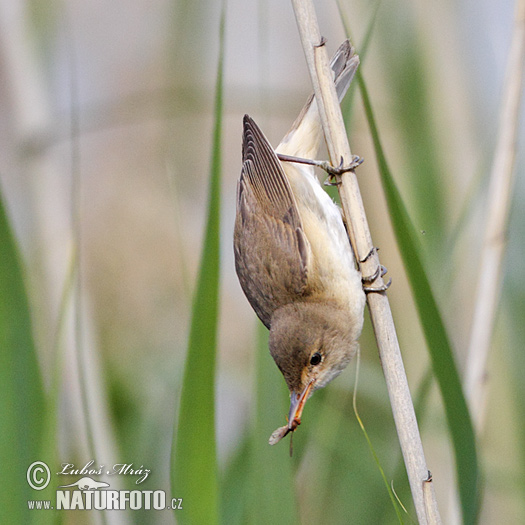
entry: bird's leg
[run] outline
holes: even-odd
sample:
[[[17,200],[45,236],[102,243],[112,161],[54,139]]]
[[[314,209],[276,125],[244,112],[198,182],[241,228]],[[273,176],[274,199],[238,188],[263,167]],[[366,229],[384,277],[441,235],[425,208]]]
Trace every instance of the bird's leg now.
[[[364,159],[355,155],[352,157],[352,161],[349,165],[345,166],[342,156],[340,164],[337,168],[333,166],[327,161],[322,161],[298,157],[277,153],[277,157],[282,161],[287,162],[297,163],[315,166],[320,168],[327,172],[329,182],[325,180],[325,184],[330,185],[338,184],[331,181],[336,176],[353,170],[362,163]]]

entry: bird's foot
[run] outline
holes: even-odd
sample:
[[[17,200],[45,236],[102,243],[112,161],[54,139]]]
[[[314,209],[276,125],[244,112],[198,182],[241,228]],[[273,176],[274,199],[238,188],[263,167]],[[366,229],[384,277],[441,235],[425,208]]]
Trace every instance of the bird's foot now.
[[[320,168],[327,172],[329,178],[325,181],[325,185],[337,185],[338,183],[333,181],[334,177],[341,175],[346,172],[351,171],[363,163],[364,159],[356,155],[352,156],[352,162],[348,165],[344,165],[344,161],[342,157],[339,166],[335,167],[331,165],[329,161],[322,161],[298,157],[277,153],[277,157],[282,161],[310,165]]]
[[[322,168],[323,170],[327,172],[328,176],[324,183],[325,185],[330,186],[336,186],[340,184],[340,181],[334,180],[336,177],[341,175],[349,171],[352,171],[364,162],[364,158],[354,155],[350,164],[344,166],[344,160],[342,156],[339,166],[337,167],[332,166],[328,161],[319,161],[318,167]]]

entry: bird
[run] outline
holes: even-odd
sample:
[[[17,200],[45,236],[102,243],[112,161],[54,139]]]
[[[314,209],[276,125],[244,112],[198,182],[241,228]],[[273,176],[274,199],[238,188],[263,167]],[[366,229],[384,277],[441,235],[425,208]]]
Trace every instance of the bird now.
[[[362,280],[343,220],[341,210],[323,189],[314,171],[315,159],[323,136],[316,100],[312,94],[287,134],[275,150],[253,119],[246,114],[243,120],[242,167],[237,186],[234,244],[235,268],[243,292],[259,318],[269,331],[269,352],[283,375],[290,393],[290,405],[287,424],[279,428],[271,435],[269,443],[273,445],[298,428],[306,401],[318,389],[323,387],[341,373],[356,353],[363,322],[365,299]],[[345,41],[332,58],[331,65],[339,100],[343,98],[360,62],[349,41]]]

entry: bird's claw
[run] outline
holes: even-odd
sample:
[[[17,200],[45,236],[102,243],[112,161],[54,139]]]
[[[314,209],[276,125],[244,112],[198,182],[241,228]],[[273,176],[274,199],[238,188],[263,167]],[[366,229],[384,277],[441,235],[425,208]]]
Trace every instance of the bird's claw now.
[[[373,283],[377,278],[382,277],[388,272],[387,268],[381,265],[379,265],[374,273],[370,276],[362,277],[362,283]],[[377,287],[371,286],[362,286],[365,293],[383,292],[387,290],[390,286],[392,282],[391,278],[387,283]]]
[[[375,287],[371,287],[363,286],[363,291],[368,294],[369,293],[378,293],[386,291],[390,286],[392,284],[392,280],[391,277],[387,283],[380,286]]]
[[[335,178],[349,171],[352,171],[364,162],[364,158],[354,155],[351,163],[345,166],[343,156],[341,159],[339,166],[335,167],[331,165],[328,161],[319,162],[318,166],[328,173],[328,177],[323,184],[330,186],[336,186],[340,184],[340,181],[334,181]]]
[[[373,275],[364,277],[362,277],[362,282],[365,283],[371,283],[375,281],[379,276],[383,277],[387,272],[387,268],[381,265],[377,267],[377,268]]]
[[[379,247],[372,247],[365,257],[361,259],[360,258],[360,263],[364,263],[365,262],[373,255],[378,251],[379,251]]]

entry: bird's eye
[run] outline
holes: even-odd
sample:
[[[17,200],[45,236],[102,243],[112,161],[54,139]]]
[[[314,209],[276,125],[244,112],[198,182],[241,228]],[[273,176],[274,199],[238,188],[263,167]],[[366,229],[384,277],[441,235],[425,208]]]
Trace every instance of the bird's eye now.
[[[311,365],[315,366],[321,363],[322,359],[322,355],[318,352],[316,352],[311,356],[310,363]]]

